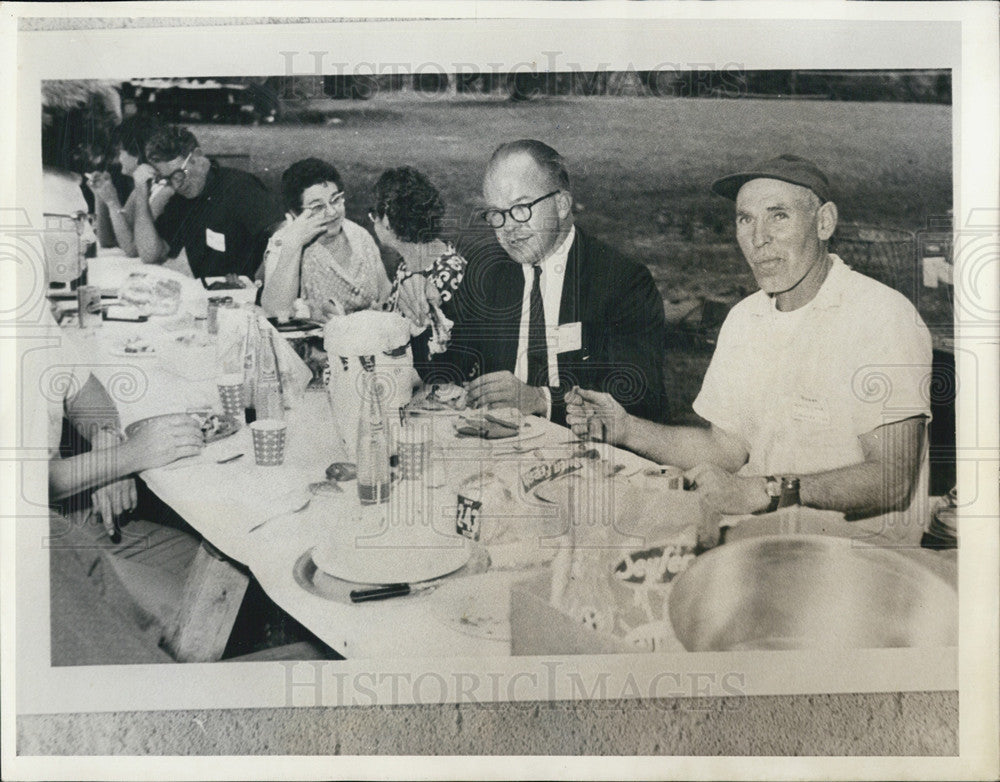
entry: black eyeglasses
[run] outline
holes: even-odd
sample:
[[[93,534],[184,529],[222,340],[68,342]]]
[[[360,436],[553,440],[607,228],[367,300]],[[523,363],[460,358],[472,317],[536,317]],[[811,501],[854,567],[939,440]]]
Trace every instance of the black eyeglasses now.
[[[562,191],[558,189],[540,197],[529,203],[521,204],[516,204],[506,210],[496,209],[485,209],[481,214],[482,219],[494,229],[499,229],[505,225],[507,215],[510,215],[511,219],[519,223],[526,223],[532,218],[532,207],[544,200]]]
[[[163,183],[167,183],[175,190],[180,188],[186,180],[188,174],[187,169],[188,164],[194,151],[188,154],[179,168],[168,174],[159,176],[157,181]]]

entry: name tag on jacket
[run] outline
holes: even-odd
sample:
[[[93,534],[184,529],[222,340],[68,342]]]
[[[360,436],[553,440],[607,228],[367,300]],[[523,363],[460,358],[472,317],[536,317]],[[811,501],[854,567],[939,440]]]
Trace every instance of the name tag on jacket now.
[[[573,322],[559,325],[557,331],[557,353],[562,353],[580,350],[582,346],[582,326],[581,322]]]
[[[220,252],[225,252],[226,248],[225,241],[225,235],[206,228],[206,235],[205,237],[206,245],[210,248]]]

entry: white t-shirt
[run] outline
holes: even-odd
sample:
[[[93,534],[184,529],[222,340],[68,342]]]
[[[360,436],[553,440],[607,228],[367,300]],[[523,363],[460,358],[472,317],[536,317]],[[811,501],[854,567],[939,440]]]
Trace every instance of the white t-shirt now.
[[[805,306],[787,313],[776,310],[774,299],[760,290],[736,305],[725,321],[701,390],[693,406],[696,413],[742,441],[750,459],[740,472],[747,475],[811,474],[860,463],[864,460],[859,437],[879,426],[930,413],[931,336],[916,310],[902,294],[847,267],[839,257],[831,254],[832,267],[817,296]],[[926,501],[928,464],[925,456],[914,498]],[[908,528],[904,537],[919,540],[919,534]],[[908,526],[923,525],[914,517]],[[884,531],[885,523],[878,521],[877,528]]]

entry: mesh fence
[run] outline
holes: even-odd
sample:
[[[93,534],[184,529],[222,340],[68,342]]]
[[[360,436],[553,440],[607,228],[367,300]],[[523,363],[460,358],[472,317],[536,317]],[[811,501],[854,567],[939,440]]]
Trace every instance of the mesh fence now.
[[[899,291],[915,303],[917,299],[918,267],[915,235],[911,232],[894,229],[872,228],[855,225],[840,225],[831,243],[831,251],[837,253],[850,267]]]

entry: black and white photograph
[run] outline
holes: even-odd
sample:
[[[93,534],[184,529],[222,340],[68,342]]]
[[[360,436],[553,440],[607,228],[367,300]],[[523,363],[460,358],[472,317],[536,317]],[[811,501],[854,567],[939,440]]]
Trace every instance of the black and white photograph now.
[[[995,5],[828,3],[825,15],[777,3],[517,3],[368,7],[303,5],[279,19],[262,6],[174,3],[168,15],[140,2],[98,13],[14,4],[3,35],[17,42],[3,215],[4,307],[3,739],[5,778],[748,778],[990,778],[997,769],[997,609],[998,41]]]

